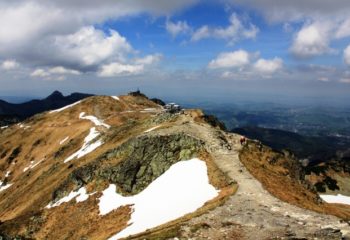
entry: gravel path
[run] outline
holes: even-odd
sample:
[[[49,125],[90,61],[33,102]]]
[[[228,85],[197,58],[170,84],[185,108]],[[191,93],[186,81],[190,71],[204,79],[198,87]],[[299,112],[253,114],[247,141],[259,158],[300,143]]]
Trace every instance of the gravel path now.
[[[233,180],[237,182],[239,186],[237,193],[229,198],[224,205],[216,208],[208,213],[193,219],[187,223],[182,228],[184,238],[199,239],[298,239],[342,239],[342,237],[350,236],[350,227],[348,223],[340,221],[337,217],[321,214],[303,209],[284,202],[274,197],[264,189],[260,183],[249,173],[240,161],[238,155],[240,148],[239,140],[240,136],[235,134],[228,134],[210,127],[205,124],[198,124],[193,122],[190,118],[183,116],[180,123],[176,126],[166,129],[160,130],[161,134],[167,134],[171,132],[180,130],[205,141],[207,150],[213,155],[217,166]],[[196,228],[194,232],[194,226],[202,226]]]

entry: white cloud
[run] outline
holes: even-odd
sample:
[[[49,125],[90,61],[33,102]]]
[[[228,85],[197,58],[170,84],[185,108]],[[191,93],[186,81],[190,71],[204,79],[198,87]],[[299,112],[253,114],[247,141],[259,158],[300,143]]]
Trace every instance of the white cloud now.
[[[107,64],[102,66],[100,72],[97,74],[101,77],[110,77],[119,76],[140,74],[144,69],[144,65],[138,65],[124,64],[116,62],[114,63]]]
[[[159,62],[161,60],[162,56],[161,54],[154,54],[152,55],[148,55],[142,58],[138,58],[134,60],[135,64],[140,65],[150,65],[155,64]]]
[[[248,65],[250,62],[250,58],[249,53],[243,50],[237,50],[239,51],[221,53],[217,58],[213,60],[209,63],[208,67],[213,69],[224,68],[229,68],[242,67]]]
[[[303,58],[311,57],[331,52],[331,50],[328,45],[330,36],[330,24],[326,23],[322,23],[316,22],[317,23],[310,24],[303,27],[296,35],[292,46],[291,51],[295,56]]]
[[[348,37],[350,36],[350,18],[349,18],[345,20],[340,24],[340,25],[335,34],[335,38],[339,39],[343,38]]]
[[[196,30],[193,34],[191,40],[194,41],[198,41],[205,38],[209,38],[211,35],[211,31],[208,26],[204,25],[206,26],[203,26]]]
[[[50,30],[50,26],[52,27],[56,25],[64,24],[65,20],[63,13],[58,9],[54,9],[51,7],[45,7],[34,1],[30,1],[14,4],[0,4],[0,49],[11,48],[11,45],[17,46],[26,43],[26,41],[31,41],[38,35],[42,36],[47,34]],[[61,32],[60,27],[55,31]]]
[[[1,64],[1,68],[5,70],[11,70],[15,69],[19,67],[19,63],[18,63],[14,60],[6,60]]]
[[[35,70],[31,73],[31,77],[37,77],[44,78],[50,76],[50,73],[46,71],[45,70],[40,68],[41,69],[37,69]]]
[[[279,73],[283,73],[283,59],[276,57],[271,59],[267,59],[259,58],[259,52],[248,52],[244,50],[238,50],[233,52],[226,52],[219,54],[216,58],[209,62],[208,68],[215,70],[215,72],[220,74],[221,78],[230,79],[243,80],[265,77],[271,78],[272,74]]]
[[[349,16],[350,8],[350,2],[347,0],[299,0],[287,1],[265,0],[225,0],[234,6],[241,5],[256,10],[264,15],[267,20],[274,23],[283,23],[288,33],[290,30],[289,25],[296,23],[298,24],[305,23],[301,30],[297,33],[290,49],[293,54],[298,57],[303,58],[318,56],[323,54],[336,52],[328,46],[336,39],[341,39],[346,37],[350,37],[350,20]]]
[[[228,41],[232,44],[241,39],[254,39],[259,31],[257,27],[251,23],[244,24],[238,17],[234,12],[230,17],[229,21],[230,25],[224,28],[220,27],[215,27],[211,28],[205,25],[201,27],[194,32],[191,41],[198,41],[203,39],[213,37],[211,38],[223,39]]]
[[[338,81],[341,83],[343,83],[350,84],[350,78],[342,78]]]
[[[16,0],[12,1],[2,1],[0,4],[0,43],[24,43],[32,38],[41,39],[48,34],[53,35],[65,33],[71,33],[83,26],[99,23],[109,19],[117,19],[121,17],[145,13],[149,13],[155,15],[167,15],[179,10],[195,4],[198,0],[183,0],[173,1],[143,0],[124,1],[106,0],[97,1],[93,0],[76,0],[72,1],[64,0],[55,1],[37,0]]]
[[[48,69],[39,68],[34,70],[30,75],[32,77],[37,78],[41,78],[49,80],[54,79],[59,80],[63,80],[65,79],[65,75],[78,75],[82,74],[78,71],[70,69],[67,69],[61,66],[57,66],[57,67],[48,68]]]
[[[35,0],[15,0],[11,1],[0,1],[0,54],[3,59],[16,59],[24,65],[43,68],[53,66],[59,66],[80,71],[96,71],[102,65],[109,63],[122,61],[121,58],[131,58],[127,55],[132,49],[127,40],[116,31],[111,30],[109,34],[90,26],[102,25],[106,20],[116,20],[126,16],[134,16],[146,13],[155,17],[162,16],[170,16],[174,13],[195,4],[198,0],[161,1],[155,0],[136,0],[126,1],[104,0],[97,1],[93,0],[61,0],[57,1]]]
[[[215,28],[213,31],[214,36],[217,38],[230,39],[234,40],[241,37],[248,38],[255,38],[259,30],[256,26],[250,23],[249,22],[249,27],[245,27],[241,21],[238,18],[237,14],[233,13],[230,17],[230,24],[228,27],[224,28]]]
[[[350,45],[348,45],[348,46],[344,51],[344,60],[346,64],[350,66]]]
[[[65,36],[59,36],[55,38],[55,43],[54,43],[60,58],[67,62],[77,63],[86,66],[98,65],[104,61],[111,59],[111,58],[121,60],[125,59],[126,54],[132,51],[131,45],[127,42],[126,38],[122,37],[119,33],[113,30],[110,30],[110,35],[106,35],[104,32],[93,27],[84,27],[75,33]]]
[[[98,75],[101,77],[113,77],[118,76],[135,75],[143,73],[145,71],[146,67],[151,67],[151,66],[156,64],[161,60],[162,56],[161,54],[155,54],[153,55],[148,55],[142,58],[137,58],[132,61],[131,60],[132,64],[131,63],[127,64],[128,63],[115,62],[109,63],[101,66],[100,71],[99,69]]]
[[[261,73],[267,74],[271,74],[282,69],[283,65],[283,63],[282,59],[275,57],[275,58],[271,60],[263,59],[259,59],[254,65],[254,69]]]
[[[179,21],[175,23],[168,20],[166,23],[166,30],[174,37],[179,36],[177,35],[182,34],[189,33],[191,31],[191,27],[188,25],[186,21]]]
[[[47,71],[51,74],[67,74],[74,75],[78,75],[82,74],[80,72],[75,70],[67,69],[61,66],[57,66],[59,67],[54,67],[48,70],[50,71]]]
[[[319,76],[318,81],[325,82],[329,82],[330,81],[328,77],[320,77]]]

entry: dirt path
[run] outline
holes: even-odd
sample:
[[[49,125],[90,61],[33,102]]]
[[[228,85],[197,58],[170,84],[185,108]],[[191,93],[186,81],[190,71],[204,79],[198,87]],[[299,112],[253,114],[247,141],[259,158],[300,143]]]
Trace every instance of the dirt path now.
[[[204,215],[193,219],[184,226],[182,230],[188,238],[197,239],[236,239],[240,238],[247,239],[269,239],[273,238],[282,239],[293,239],[297,238],[318,239],[341,239],[341,234],[348,236],[350,233],[350,226],[334,216],[320,214],[297,207],[284,202],[274,197],[264,189],[260,183],[249,173],[241,163],[238,156],[238,152],[240,148],[239,140],[240,136],[233,134],[228,134],[218,130],[211,128],[205,124],[198,124],[183,116],[179,125],[161,131],[165,134],[174,131],[180,130],[205,141],[207,150],[212,154],[217,165],[224,172],[233,180],[238,182],[239,188],[236,194],[230,197],[224,205],[219,207]],[[203,226],[201,227],[196,227],[196,231],[193,231],[193,226]],[[238,237],[237,232],[241,233],[242,237]]]

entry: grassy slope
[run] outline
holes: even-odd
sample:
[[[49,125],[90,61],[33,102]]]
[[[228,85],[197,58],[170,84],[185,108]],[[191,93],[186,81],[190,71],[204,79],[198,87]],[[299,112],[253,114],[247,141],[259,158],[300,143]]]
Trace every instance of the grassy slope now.
[[[73,201],[63,204],[58,207],[48,210],[43,208],[52,200],[53,191],[76,169],[89,163],[108,150],[117,146],[131,138],[139,135],[155,125],[151,120],[154,116],[150,113],[140,112],[146,108],[154,108],[159,106],[142,97],[122,96],[120,101],[107,97],[91,97],[85,100],[80,104],[58,113],[44,113],[35,116],[22,123],[29,128],[22,128],[16,125],[1,131],[0,138],[0,177],[4,178],[6,172],[11,170],[11,175],[5,180],[13,184],[9,189],[0,193],[0,220],[4,223],[0,224],[0,231],[12,235],[20,235],[40,239],[76,239],[87,236],[91,239],[104,239],[125,228],[130,216],[130,208],[127,206],[114,211],[102,217],[98,215],[97,199],[100,193],[96,194],[87,201],[78,204]],[[111,126],[109,130],[98,128],[105,143],[93,152],[79,159],[72,160],[69,164],[62,163],[66,158],[79,149],[93,124],[89,121],[78,119],[81,112],[98,117]],[[229,195],[235,191],[236,186],[229,186],[222,173],[218,171],[210,160],[210,156],[203,153],[208,165],[211,182],[218,188],[223,190],[218,198],[210,202],[196,214],[200,213],[219,204]],[[108,183],[102,183],[92,182],[86,186],[90,192],[103,189]],[[36,162],[42,159],[45,160],[33,169],[23,172],[23,169],[29,165],[31,160]],[[169,225],[173,226],[191,217],[191,214]],[[60,146],[59,142],[69,135],[69,140]],[[165,125],[174,123],[168,121]]]
[[[300,207],[322,213],[325,213],[337,216],[344,219],[350,219],[350,207],[346,205],[321,203],[318,197],[317,192],[309,190],[301,181],[293,177],[290,169],[287,165],[293,160],[290,156],[275,152],[271,149],[265,146],[261,148],[257,142],[249,141],[240,154],[240,159],[245,166],[256,179],[260,181],[263,185],[271,194],[284,201]],[[277,160],[272,163],[271,159]]]

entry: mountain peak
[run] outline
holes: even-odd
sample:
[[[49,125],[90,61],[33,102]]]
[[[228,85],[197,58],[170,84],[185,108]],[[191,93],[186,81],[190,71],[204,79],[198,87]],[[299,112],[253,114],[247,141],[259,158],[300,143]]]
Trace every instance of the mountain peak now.
[[[63,98],[64,97],[63,94],[59,91],[55,90],[54,92],[47,97],[47,99],[52,99]]]

